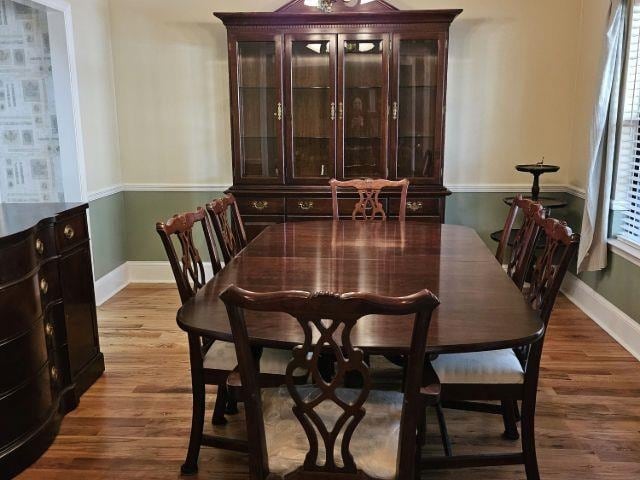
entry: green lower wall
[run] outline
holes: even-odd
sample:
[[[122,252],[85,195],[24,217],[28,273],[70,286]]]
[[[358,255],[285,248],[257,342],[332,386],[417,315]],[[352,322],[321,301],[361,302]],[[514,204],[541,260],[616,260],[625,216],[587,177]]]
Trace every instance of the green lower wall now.
[[[127,224],[124,217],[125,209],[125,194],[121,192],[116,194],[93,201],[89,203],[89,213],[95,278],[99,279],[127,261],[126,247],[127,239]]]
[[[176,213],[192,211],[218,197],[222,196],[223,192],[125,192],[125,199],[126,206],[125,217],[128,226],[127,253],[127,260],[134,261],[162,261],[167,259],[160,240],[155,230],[156,222],[166,220]],[[202,242],[198,235],[200,250],[204,252]]]
[[[100,277],[127,261],[166,261],[166,256],[155,230],[155,222],[168,219],[173,213],[191,210],[219,196],[223,192],[124,192],[91,202],[90,206],[96,278]],[[497,246],[490,238],[491,233],[502,228],[508,208],[503,201],[510,193],[477,192],[453,193],[446,203],[446,223],[466,225],[476,229],[483,240],[493,249]],[[640,268],[617,255],[611,253],[609,267],[603,272],[581,274],[580,278],[588,285],[627,314],[640,323],[640,301],[636,295],[640,286]],[[565,219],[576,232],[580,231],[584,200],[571,194],[552,194],[565,198],[569,207],[553,212],[556,217]]]

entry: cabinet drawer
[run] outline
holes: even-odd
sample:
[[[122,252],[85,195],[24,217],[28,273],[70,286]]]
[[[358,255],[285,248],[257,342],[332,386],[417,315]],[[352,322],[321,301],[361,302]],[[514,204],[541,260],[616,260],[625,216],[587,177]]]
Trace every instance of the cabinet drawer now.
[[[241,215],[280,215],[284,214],[284,198],[236,198]]]
[[[35,274],[22,281],[0,291],[0,343],[17,335],[24,331],[42,315],[42,301],[41,303],[38,282],[38,276]]]
[[[35,237],[33,248],[36,252],[38,258],[42,260],[50,258],[56,255],[55,233],[53,226],[52,226],[39,229]]]
[[[333,214],[333,204],[331,198],[289,198],[287,201],[287,216],[320,216],[331,217]],[[340,217],[347,217],[352,215],[355,206],[358,201],[357,197],[351,198],[338,198],[338,208]],[[384,208],[386,203],[386,199],[380,199]]]
[[[68,249],[88,239],[88,231],[85,214],[83,214],[61,220],[61,222],[55,226],[56,243],[60,251]]]
[[[428,198],[409,198],[407,201],[406,216],[440,216],[440,199]],[[399,215],[400,205],[400,198],[389,198],[390,211],[389,209],[390,215],[396,216]]]
[[[43,266],[42,266],[38,275],[38,285],[41,293],[42,301],[45,306],[50,303],[61,300],[62,295],[60,286],[58,268],[58,261],[54,260],[49,262]]]
[[[0,397],[8,391],[16,387],[27,378],[36,374],[46,363],[48,358],[47,353],[47,347],[45,341],[45,335],[41,321],[35,321],[27,331],[18,337],[0,346],[0,371],[4,373],[0,377]]]

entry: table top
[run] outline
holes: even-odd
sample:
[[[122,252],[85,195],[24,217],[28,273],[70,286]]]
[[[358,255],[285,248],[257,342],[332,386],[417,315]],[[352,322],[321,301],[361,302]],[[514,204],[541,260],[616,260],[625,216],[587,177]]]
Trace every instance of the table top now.
[[[282,290],[329,291],[339,293],[363,291],[392,296],[404,296],[426,288],[437,295],[441,303],[434,313],[428,339],[428,351],[434,353],[477,351],[523,345],[540,338],[544,325],[474,230],[461,226],[408,222],[312,221],[280,224],[268,227],[216,276],[178,311],[178,323],[184,331],[232,342],[226,310],[218,295],[230,284],[258,292]],[[405,353],[410,345],[413,316],[369,316],[361,319],[352,332],[352,344],[375,353]],[[286,314],[255,312],[246,312],[245,317],[251,341],[257,345],[288,349],[303,342],[302,331],[296,320]]]

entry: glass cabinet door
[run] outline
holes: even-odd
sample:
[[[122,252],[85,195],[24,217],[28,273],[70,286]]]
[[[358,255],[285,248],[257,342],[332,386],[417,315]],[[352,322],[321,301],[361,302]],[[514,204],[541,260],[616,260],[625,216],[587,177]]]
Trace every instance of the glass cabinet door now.
[[[396,178],[410,178],[413,183],[441,183],[441,148],[439,131],[442,127],[441,89],[439,83],[439,40],[436,33],[430,38],[406,38],[396,35],[394,39],[396,53],[395,58],[393,76],[394,93],[391,108],[392,131],[391,148]]]
[[[286,65],[290,65],[290,71],[285,74],[285,90],[287,94],[287,149],[288,167],[287,178],[294,183],[318,183],[319,178],[327,180],[335,176],[335,144],[336,108],[336,35],[310,35],[298,34],[286,36]]]
[[[387,125],[389,37],[384,34],[354,34],[352,35],[339,35],[338,43],[339,47],[338,72],[339,83],[338,114],[339,121],[338,150],[338,173],[342,178],[387,177],[386,155]]]
[[[235,173],[237,182],[247,181],[253,183],[282,183],[283,175],[282,127],[283,111],[281,81],[281,67],[280,40],[271,38],[263,40],[237,40],[236,45],[237,73],[237,97],[232,100],[237,103],[237,121],[234,144],[236,156]]]

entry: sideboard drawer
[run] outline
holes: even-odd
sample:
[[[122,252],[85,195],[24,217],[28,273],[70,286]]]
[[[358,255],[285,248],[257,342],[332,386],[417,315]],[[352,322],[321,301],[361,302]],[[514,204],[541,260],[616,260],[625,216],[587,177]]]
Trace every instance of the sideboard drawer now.
[[[276,198],[252,198],[249,197],[245,198],[236,198],[241,215],[280,215],[284,214],[284,198],[274,197]]]
[[[62,251],[70,248],[88,239],[88,231],[85,214],[63,219],[60,223],[55,225],[56,239],[59,251]]]
[[[42,266],[38,275],[39,279],[38,284],[42,298],[42,302],[45,307],[47,304],[61,300],[62,295],[60,285],[59,279],[58,264],[57,260],[49,262]]]
[[[439,216],[440,212],[440,206],[441,200],[432,198],[407,198],[406,216]],[[395,216],[399,215],[400,205],[400,198],[391,198],[389,201],[389,214]]]
[[[55,232],[53,226],[50,226],[39,229],[36,233],[34,241],[33,247],[39,260],[42,260],[50,258],[57,255],[55,240]]]

